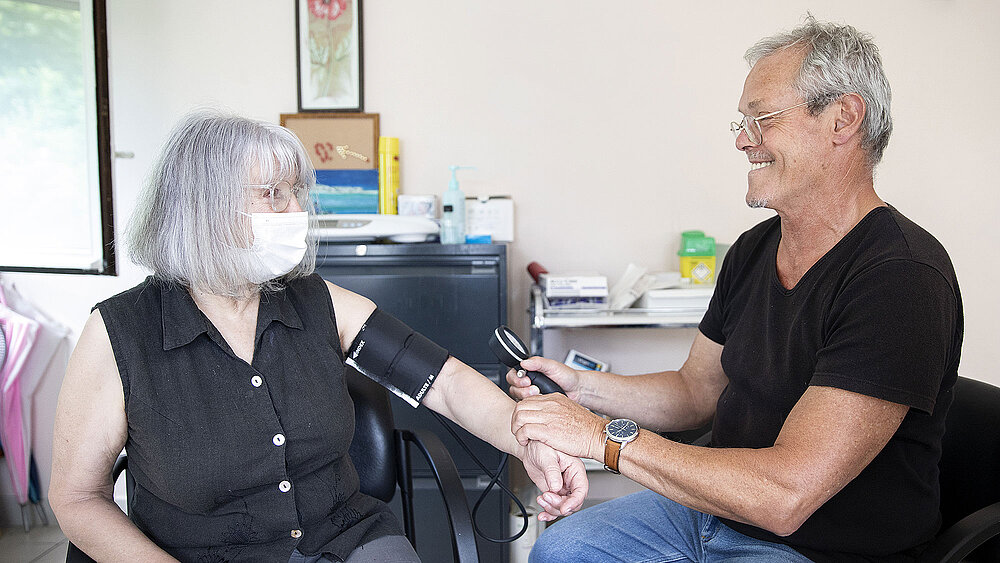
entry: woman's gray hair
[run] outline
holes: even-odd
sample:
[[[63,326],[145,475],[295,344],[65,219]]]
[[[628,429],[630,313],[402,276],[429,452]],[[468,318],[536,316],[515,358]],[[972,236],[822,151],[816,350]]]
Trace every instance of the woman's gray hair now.
[[[126,233],[130,257],[136,263],[151,269],[157,278],[209,293],[236,297],[245,296],[256,290],[276,290],[284,286],[281,281],[310,274],[315,266],[316,243],[314,236],[307,236],[308,248],[302,261],[287,276],[259,284],[251,284],[256,260],[249,250],[252,235],[249,218],[239,212],[249,212],[252,192],[245,187],[249,184],[266,184],[294,177],[300,185],[312,189],[315,184],[315,173],[308,156],[299,139],[287,129],[270,123],[254,120],[212,109],[202,109],[186,114],[174,128],[142,189]],[[310,235],[313,231],[314,217],[307,190],[299,190],[299,204],[310,216]]]
[[[851,26],[818,21],[811,15],[807,15],[804,23],[795,29],[764,38],[746,51],[745,58],[751,67],[761,59],[779,50],[794,46],[808,47],[794,86],[805,100],[810,102],[808,106],[813,115],[820,113],[825,107],[845,94],[857,92],[866,102],[866,113],[864,117],[862,147],[868,152],[869,164],[873,169],[880,161],[892,131],[891,104],[891,90],[884,72],[878,49],[871,36]]]

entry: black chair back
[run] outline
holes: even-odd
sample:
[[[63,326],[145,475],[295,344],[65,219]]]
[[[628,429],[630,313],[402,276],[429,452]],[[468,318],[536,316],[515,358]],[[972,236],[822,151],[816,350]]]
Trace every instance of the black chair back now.
[[[1000,388],[975,380],[959,377],[954,388],[954,399],[946,419],[946,428],[942,443],[942,457],[939,465],[940,471],[942,526],[943,531],[968,516],[990,505],[1000,502]],[[994,538],[972,553],[971,560],[1000,561],[1000,543]]]
[[[354,403],[355,417],[355,431],[349,452],[359,475],[361,492],[389,503],[395,494],[397,483],[397,450],[394,434],[395,427],[387,390],[351,368],[347,368],[346,376],[348,389]]]

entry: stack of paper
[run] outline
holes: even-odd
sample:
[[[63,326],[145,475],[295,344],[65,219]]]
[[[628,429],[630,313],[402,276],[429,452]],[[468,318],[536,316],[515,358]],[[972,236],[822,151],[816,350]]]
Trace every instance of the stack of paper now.
[[[639,300],[637,307],[652,309],[666,309],[677,310],[682,309],[703,310],[707,308],[714,291],[714,287],[689,287],[684,288],[656,289],[645,292]]]
[[[577,275],[555,275],[546,273],[540,275],[540,282],[549,308],[560,309],[602,309],[607,308],[608,287],[606,276],[594,274]]]

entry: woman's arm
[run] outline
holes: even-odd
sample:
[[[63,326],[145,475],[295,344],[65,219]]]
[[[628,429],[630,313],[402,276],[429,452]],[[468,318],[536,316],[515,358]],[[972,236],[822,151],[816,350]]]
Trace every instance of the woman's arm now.
[[[580,509],[588,489],[585,469],[578,458],[567,456],[535,441],[522,447],[511,433],[510,422],[515,402],[494,383],[456,358],[450,356],[422,401],[425,406],[445,416],[498,449],[514,455],[522,460],[529,475],[542,492],[546,502],[553,509],[539,517],[544,521]],[[337,323],[343,350],[351,346],[361,327],[375,309],[375,304],[366,298],[327,282],[335,307]]]
[[[51,506],[66,537],[96,561],[175,561],[169,555],[154,544],[135,526],[113,501],[113,484],[110,479],[112,468],[127,439],[127,427],[122,386],[107,331],[99,311],[94,310],[87,322],[69,362],[59,397],[55,422],[52,474],[48,495]]]
[[[423,405],[445,416],[498,449],[521,459],[529,476],[543,493],[541,505],[547,512],[539,515],[539,520],[548,521],[578,510],[582,505],[589,488],[585,469],[579,458],[566,455],[534,440],[521,446],[511,432],[510,422],[515,404],[498,386],[478,372],[454,357],[450,356],[424,398]]]

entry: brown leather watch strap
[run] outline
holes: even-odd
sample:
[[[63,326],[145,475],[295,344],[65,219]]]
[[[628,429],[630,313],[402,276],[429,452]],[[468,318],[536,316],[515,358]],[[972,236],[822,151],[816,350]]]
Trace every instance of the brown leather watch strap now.
[[[618,467],[620,453],[622,444],[614,440],[606,438],[605,457],[605,469],[616,474],[620,474]]]

